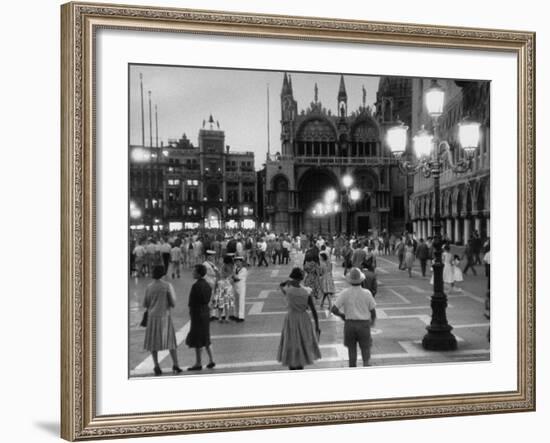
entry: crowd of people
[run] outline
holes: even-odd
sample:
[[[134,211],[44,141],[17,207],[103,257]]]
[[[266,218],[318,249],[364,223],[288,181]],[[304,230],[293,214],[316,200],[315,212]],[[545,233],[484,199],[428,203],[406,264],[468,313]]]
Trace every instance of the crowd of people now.
[[[372,341],[370,331],[376,320],[375,299],[378,287],[376,272],[378,256],[392,254],[398,256],[398,269],[407,270],[410,278],[415,260],[419,260],[422,276],[426,276],[429,261],[433,260],[433,242],[431,238],[418,240],[413,234],[369,236],[291,236],[259,231],[225,233],[204,231],[135,236],[132,240],[131,273],[135,278],[152,277],[153,281],[147,286],[143,306],[147,313],[144,348],[152,353],[155,375],[162,374],[157,357],[158,350],[168,349],[172,358],[174,374],[182,372],[177,360],[175,333],[171,318],[171,309],[175,306],[176,300],[173,287],[167,280],[182,278],[182,268],[191,268],[194,280],[189,297],[190,328],[185,344],[195,350],[195,364],[187,369],[191,371],[202,371],[201,350],[205,349],[209,360],[206,368],[213,369],[215,365],[210,339],[210,321],[244,323],[248,268],[252,266],[267,266],[275,264],[293,264],[289,279],[279,285],[288,309],[283,323],[279,347],[276,354],[279,362],[293,370],[300,369],[321,357],[318,342],[321,333],[317,311],[327,306],[327,315],[336,315],[344,320],[344,344],[348,349],[349,367],[357,366],[357,345],[361,350],[363,365],[369,365]],[[443,279],[453,290],[469,269],[476,273],[475,266],[481,263],[481,253],[489,276],[489,241],[483,242],[475,231],[464,248],[462,255],[452,254],[449,243],[445,242],[442,258],[444,264]],[[350,287],[336,294],[333,273],[333,263],[343,266],[345,278]],[[465,259],[466,264],[463,270],[460,262]],[[308,309],[313,319],[315,330],[312,325]]]

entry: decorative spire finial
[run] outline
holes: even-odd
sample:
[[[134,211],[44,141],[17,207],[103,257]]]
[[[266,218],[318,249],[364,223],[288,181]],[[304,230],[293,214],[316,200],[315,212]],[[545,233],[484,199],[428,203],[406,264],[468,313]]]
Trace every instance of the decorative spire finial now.
[[[314,100],[316,104],[318,101],[318,87],[317,83],[315,83],[314,90]]]

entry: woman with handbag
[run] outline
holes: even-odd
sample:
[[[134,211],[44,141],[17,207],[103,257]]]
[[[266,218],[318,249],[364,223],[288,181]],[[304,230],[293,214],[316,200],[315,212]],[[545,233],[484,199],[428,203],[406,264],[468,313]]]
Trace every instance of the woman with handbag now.
[[[152,272],[153,281],[147,286],[143,303],[143,306],[146,310],[141,325],[146,327],[144,342],[144,349],[150,351],[154,362],[154,372],[155,376],[161,375],[162,371],[159,365],[158,358],[158,351],[168,349],[173,363],[172,369],[175,374],[183,372],[179,367],[177,355],[177,344],[175,332],[171,316],[171,308],[175,307],[176,302],[176,298],[173,286],[169,283],[161,280],[165,273],[163,265],[155,265]]]

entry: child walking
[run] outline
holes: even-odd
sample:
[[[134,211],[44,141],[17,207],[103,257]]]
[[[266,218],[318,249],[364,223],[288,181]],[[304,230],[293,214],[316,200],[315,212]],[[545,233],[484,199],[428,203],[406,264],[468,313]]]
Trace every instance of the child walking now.
[[[462,282],[464,280],[463,277],[463,273],[460,264],[460,258],[459,256],[455,254],[452,263],[453,267],[454,281],[451,285],[451,292],[454,288],[457,292],[462,292],[461,288],[456,286],[457,281],[458,282]]]

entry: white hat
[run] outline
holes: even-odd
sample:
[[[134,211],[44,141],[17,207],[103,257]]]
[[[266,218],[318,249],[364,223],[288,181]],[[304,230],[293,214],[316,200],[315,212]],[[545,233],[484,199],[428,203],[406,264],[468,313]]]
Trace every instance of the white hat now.
[[[346,279],[350,284],[355,285],[359,284],[363,282],[365,278],[365,276],[361,271],[359,268],[355,267],[350,270],[351,271],[347,274]]]
[[[214,255],[217,253],[213,250],[206,250],[206,254],[209,255]]]
[[[244,257],[242,256],[236,256],[235,255],[234,260],[243,260],[244,262]]]

